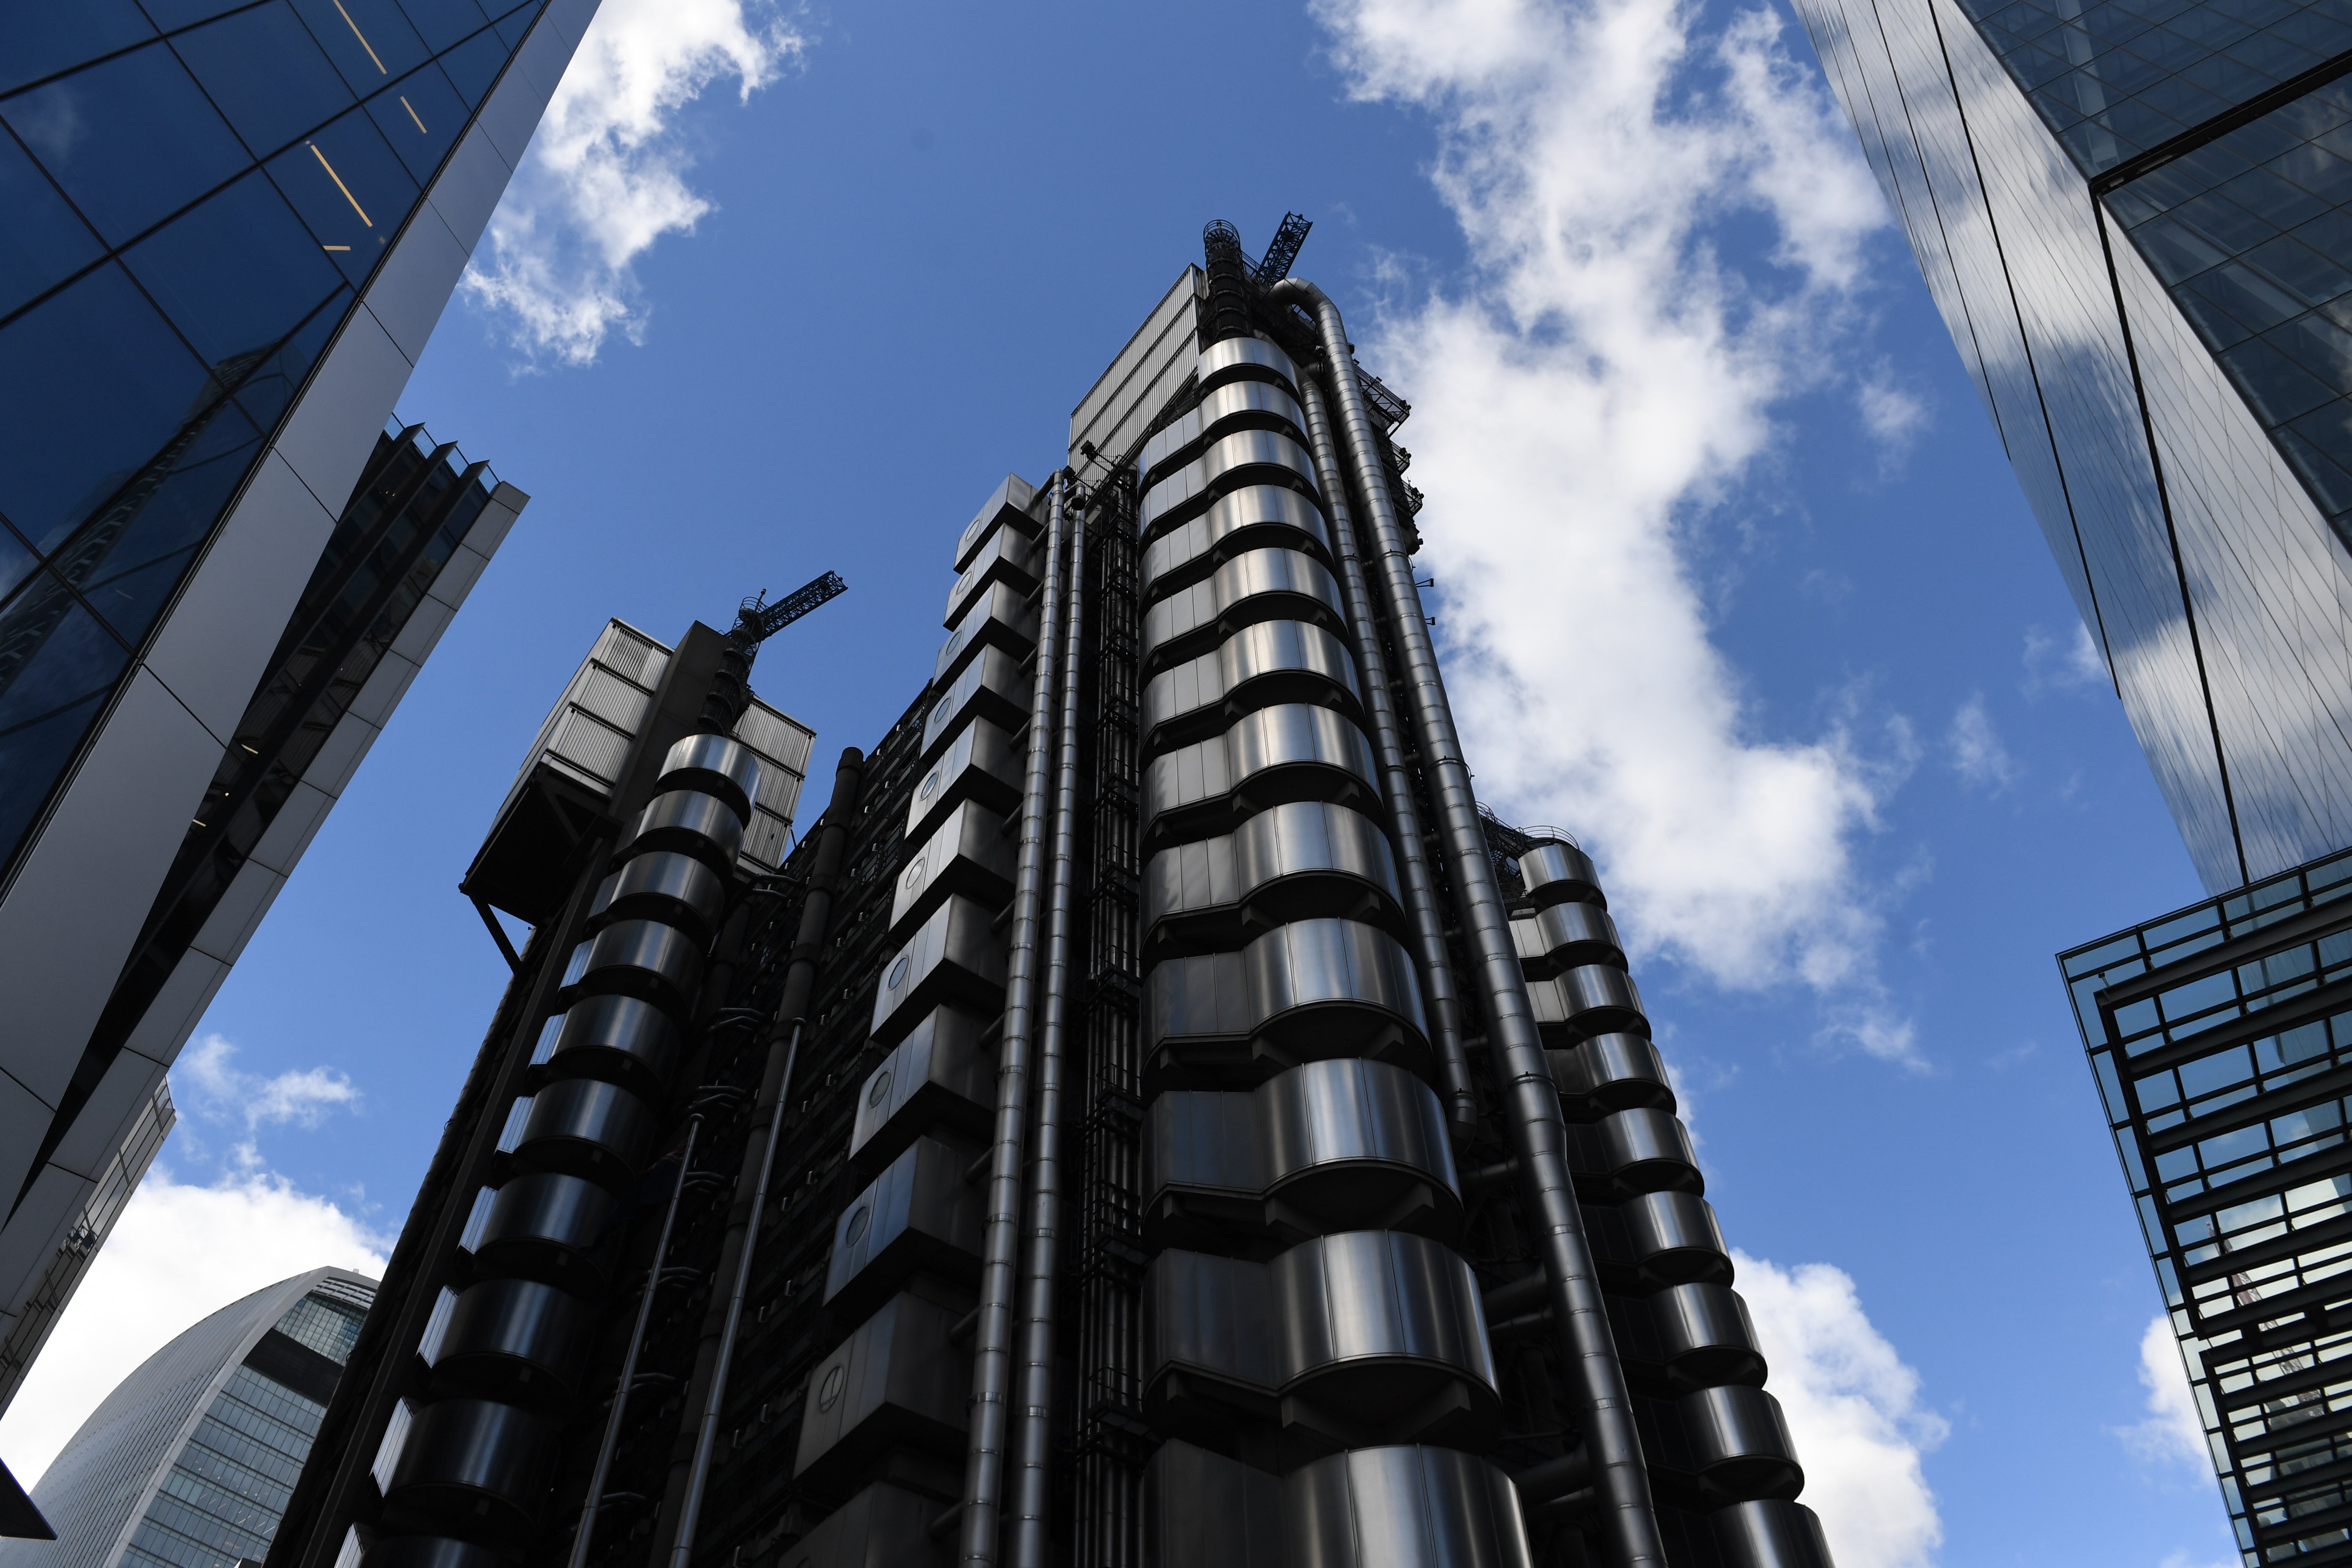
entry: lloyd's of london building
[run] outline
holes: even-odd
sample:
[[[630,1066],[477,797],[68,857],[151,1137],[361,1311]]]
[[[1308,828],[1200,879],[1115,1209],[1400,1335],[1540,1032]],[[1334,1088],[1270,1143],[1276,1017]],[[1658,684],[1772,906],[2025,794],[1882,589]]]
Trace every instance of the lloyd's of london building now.
[[[2332,0],[1801,0],[1798,6],[1989,411],[2212,899],[2060,957],[2246,1563],[2352,1559],[2352,1187],[2345,1095],[2352,1081],[2352,10]]]
[[[0,27],[0,1410],[5,1408],[173,1121],[164,1071],[529,497],[417,426],[386,422],[596,7],[593,0],[110,0],[24,8]]]
[[[1337,310],[1286,271],[1301,223],[1256,264],[1223,225],[1076,409],[1066,468],[1039,486],[1009,477],[940,555],[947,634],[930,681],[870,750],[841,752],[824,812],[778,868],[746,855],[782,763],[799,765],[808,737],[777,715],[761,756],[740,739],[762,611],[665,647],[615,622],[542,733],[466,886],[534,926],[272,1546],[269,1568],[916,1568],[1316,1563],[1326,1568],[1830,1568],[1801,1469],[1592,864],[1564,834],[1502,825],[1475,802],[1412,573],[1419,502],[1391,436],[1408,408],[1353,362]],[[593,717],[605,762],[590,778],[569,735]]]

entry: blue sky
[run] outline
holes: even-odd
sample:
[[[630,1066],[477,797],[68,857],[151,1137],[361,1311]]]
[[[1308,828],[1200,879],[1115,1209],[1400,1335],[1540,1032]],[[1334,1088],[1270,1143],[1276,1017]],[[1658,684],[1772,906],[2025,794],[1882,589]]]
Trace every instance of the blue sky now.
[[[1507,814],[1570,826],[1600,855],[1759,1321],[1843,1568],[2096,1562],[2192,1568],[2233,1560],[2210,1474],[2189,1462],[2143,1374],[2142,1339],[2158,1306],[2051,955],[2200,896],[2187,859],[1984,415],[1791,16],[1717,0],[1362,0],[1312,8],[841,4],[795,13],[611,0],[470,290],[446,315],[401,406],[535,498],[212,1008],[174,1079],[184,1114],[146,1221],[100,1260],[127,1279],[158,1262],[166,1203],[191,1226],[270,1216],[252,1285],[394,1233],[501,985],[504,967],[455,885],[547,708],[607,616],[664,636],[834,568],[852,591],[764,650],[754,684],[819,732],[819,760],[877,736],[929,674],[951,535],[1008,468],[1037,479],[1056,461],[1070,407],[1222,216],[1258,247],[1286,208],[1316,220],[1298,268],[1341,300],[1365,361],[1407,396],[1441,632],[1483,790]],[[16,1457],[70,1430],[70,1397],[33,1389],[0,1433]],[[58,1340],[83,1381],[112,1378],[93,1311]]]

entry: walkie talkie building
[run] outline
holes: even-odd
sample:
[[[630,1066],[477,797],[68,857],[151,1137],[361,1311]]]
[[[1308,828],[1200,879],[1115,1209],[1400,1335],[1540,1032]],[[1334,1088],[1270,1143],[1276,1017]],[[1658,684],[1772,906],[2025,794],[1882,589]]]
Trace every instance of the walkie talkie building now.
[[[1259,263],[1223,225],[1076,409],[1068,468],[1039,486],[1008,477],[942,553],[945,637],[931,680],[869,751],[841,753],[823,815],[772,871],[742,853],[770,773],[744,737],[754,612],[727,637],[698,626],[614,714],[625,744],[592,789],[518,787],[467,886],[534,926],[272,1551],[271,1568],[450,1568],[1251,1563],[1828,1568],[1799,1467],[1593,865],[1564,833],[1502,825],[1475,802],[1412,574],[1418,497],[1391,436],[1407,406],[1354,363],[1337,309],[1286,270],[1306,225],[1291,220]]]

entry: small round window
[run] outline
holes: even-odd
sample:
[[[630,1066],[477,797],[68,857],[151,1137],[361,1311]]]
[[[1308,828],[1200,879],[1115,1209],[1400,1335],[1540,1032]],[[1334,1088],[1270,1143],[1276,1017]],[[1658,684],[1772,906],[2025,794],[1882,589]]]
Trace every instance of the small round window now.
[[[911,957],[902,956],[892,968],[887,978],[887,984],[888,988],[895,989],[904,983],[911,965]]]
[[[903,880],[903,886],[910,889],[919,886],[925,869],[925,858],[919,856],[911,862]]]
[[[878,1107],[887,1100],[892,1087],[892,1074],[887,1069],[877,1074],[867,1093],[867,1105]]]
[[[839,1401],[846,1381],[845,1365],[836,1364],[825,1374],[820,1388],[818,1403],[819,1411],[828,1411]]]
[[[852,1213],[845,1228],[844,1240],[846,1245],[855,1246],[861,1240],[868,1228],[870,1220],[870,1206],[862,1206]]]
[[[918,792],[918,798],[926,801],[935,793],[941,781],[941,772],[936,768],[926,778]]]

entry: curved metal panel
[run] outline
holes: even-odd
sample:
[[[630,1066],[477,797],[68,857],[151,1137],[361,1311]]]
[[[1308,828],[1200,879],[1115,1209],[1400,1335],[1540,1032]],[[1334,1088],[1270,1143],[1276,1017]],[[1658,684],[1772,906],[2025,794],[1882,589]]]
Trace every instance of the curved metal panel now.
[[[822,1484],[847,1478],[898,1443],[948,1458],[961,1455],[968,1421],[966,1406],[971,1377],[970,1354],[951,1343],[957,1312],[908,1293],[889,1300],[814,1368],[808,1380],[793,1474]]]
[[[551,1171],[581,1176],[614,1189],[635,1177],[653,1131],[653,1116],[644,1101],[629,1091],[595,1079],[560,1079],[537,1092],[512,1158],[523,1171]]]
[[[1288,799],[1371,799],[1373,761],[1368,741],[1355,723],[1331,710],[1290,702],[1244,714],[1226,732],[1235,791],[1250,796],[1248,809],[1262,809]],[[1317,773],[1341,776],[1315,779]]]
[[[1305,419],[1291,389],[1266,381],[1234,381],[1206,391],[1193,408],[1147,440],[1139,458],[1138,471],[1147,488],[1158,479],[1163,469],[1193,455],[1192,447],[1241,429],[1271,429],[1303,441]]]
[[[1776,1399],[1762,1388],[1736,1385],[1701,1389],[1682,1397],[1678,1405],[1691,1441],[1694,1463],[1703,1489],[1719,1502],[1768,1499],[1792,1500],[1802,1487],[1802,1471],[1796,1460],[1785,1420]]]
[[[706,943],[716,936],[727,899],[727,882],[702,859],[670,849],[635,856],[603,881],[590,914],[591,929],[625,919],[651,919],[677,926]]]
[[[436,1379],[450,1379],[469,1393],[542,1409],[569,1398],[593,1326],[586,1303],[572,1293],[529,1279],[504,1279],[479,1281],[458,1292],[434,1364]]]
[[[1144,492],[1140,508],[1142,531],[1148,537],[1200,513],[1218,496],[1245,484],[1266,483],[1295,486],[1311,496],[1318,494],[1311,458],[1296,439],[1271,430],[1244,430],[1216,439],[1195,459],[1170,471]]]
[[[1385,834],[1369,816],[1338,805],[1306,800],[1278,805],[1245,820],[1233,836],[1238,880],[1253,923],[1274,924],[1328,915],[1401,926],[1401,893],[1393,854]]]
[[[506,1560],[488,1547],[443,1537],[418,1535],[380,1539],[362,1559],[366,1568],[506,1568]]]
[[[1635,1033],[1647,1037],[1652,1032],[1636,987],[1627,972],[1606,964],[1586,964],[1564,971],[1554,981],[1569,1026],[1584,1037],[1620,1032]]]
[[[999,815],[1009,811],[1020,802],[1019,763],[1008,731],[984,717],[974,716],[931,762],[913,792],[905,837],[916,842],[929,837],[947,812],[964,800],[975,800]]]
[[[1218,628],[1226,635],[1244,626],[1269,619],[1309,620],[1335,628],[1341,625],[1341,606],[1337,582],[1328,569],[1301,551],[1266,546],[1244,551],[1218,566],[1209,580],[1214,599]]]
[[[1013,530],[999,528],[983,542],[961,572],[947,598],[942,626],[952,628],[982,589],[1000,582],[1024,597],[1034,593],[1039,584],[1042,552],[1038,543]]]
[[[918,1136],[937,1128],[978,1138],[986,1136],[994,1098],[994,1065],[982,1043],[983,1026],[979,1018],[943,1005],[926,1016],[867,1077],[860,1088],[849,1152],[852,1166],[871,1173],[894,1158]]]
[[[910,925],[927,918],[947,896],[965,896],[991,909],[1001,909],[1012,897],[1015,855],[1004,819],[972,802],[957,806],[908,858],[898,879],[890,917],[890,930],[902,942]]]
[[[1676,1103],[1658,1053],[1650,1041],[1638,1034],[1611,1033],[1593,1037],[1568,1049],[1551,1052],[1563,1094],[1583,1097],[1602,1111],[1643,1108],[1673,1111]]]
[[[1244,953],[1248,1002],[1256,1035],[1285,1060],[1298,1061],[1341,1056],[1402,1058],[1417,1066],[1426,1055],[1426,1026],[1416,971],[1409,956],[1394,938],[1368,925],[1344,920],[1315,919],[1278,927],[1254,940]]]
[[[1199,357],[1197,372],[1202,386],[1216,386],[1231,380],[1258,376],[1268,371],[1280,377],[1295,392],[1300,374],[1289,356],[1276,344],[1257,337],[1234,337],[1210,345]]]
[[[1541,906],[1566,901],[1589,902],[1606,908],[1596,868],[1589,857],[1579,847],[1556,841],[1538,845],[1518,858],[1522,880],[1528,897]]]
[[[667,1017],[651,1004],[635,996],[610,994],[590,997],[574,1004],[563,1016],[550,1058],[551,1070],[560,1075],[602,1078],[645,1093],[657,1094],[666,1088],[679,1048],[677,1034]]]
[[[1693,1282],[1729,1283],[1733,1269],[1713,1210],[1704,1198],[1685,1192],[1639,1194],[1620,1207],[1626,1226],[1637,1276],[1650,1289]]]
[[[1038,628],[1038,610],[1033,599],[1025,598],[1003,583],[996,583],[974,597],[951,631],[935,660],[934,683],[950,681],[982,647],[1000,647],[1016,660],[1024,660],[1034,649]]]
[[[1673,1286],[1648,1298],[1668,1378],[1682,1389],[1730,1384],[1762,1385],[1767,1372],[1745,1304],[1737,1292],[1721,1284],[1694,1283]]]
[[[745,821],[719,798],[698,789],[671,790],[656,795],[638,816],[623,853],[629,857],[663,850],[675,850],[700,858],[720,876],[731,876],[741,844]]]
[[[935,700],[926,721],[921,752],[927,760],[945,748],[970,718],[984,718],[1015,730],[1027,719],[1031,699],[1029,685],[1014,658],[1000,647],[984,647]]]
[[[1218,499],[1203,514],[1154,537],[1144,551],[1139,571],[1147,600],[1160,597],[1209,574],[1219,564],[1241,550],[1270,544],[1302,550],[1328,563],[1333,550],[1328,523],[1317,503],[1292,489],[1268,485],[1245,486]]]
[[[1820,1521],[1810,1509],[1785,1499],[1739,1502],[1717,1510],[1710,1519],[1727,1568],[1834,1568]]]
[[[1507,1474],[1480,1458],[1450,1447],[1398,1446],[1360,1448],[1315,1461],[1292,1473],[1284,1483],[1286,1533],[1280,1562],[1295,1568],[1531,1568],[1533,1559],[1515,1489]]]
[[[517,1175],[496,1191],[481,1239],[474,1250],[478,1268],[567,1279],[579,1269],[589,1290],[601,1287],[594,1257],[613,1217],[616,1201],[604,1188],[579,1177],[551,1171]]]
[[[1140,735],[1147,753],[1222,731],[1237,715],[1270,705],[1297,702],[1333,708],[1354,719],[1360,714],[1361,699],[1354,663],[1336,636],[1311,623],[1278,619],[1253,623],[1232,633],[1216,648],[1164,669],[1146,685]]]
[[[842,1318],[856,1319],[903,1286],[918,1270],[967,1285],[978,1281],[984,1220],[982,1192],[963,1178],[972,1158],[971,1149],[920,1136],[845,1207],[835,1223],[824,1301]]]
[[[1283,1252],[1266,1267],[1280,1312],[1274,1363],[1286,1390],[1307,1378],[1323,1379],[1349,1363],[1410,1360],[1440,1363],[1494,1391],[1495,1374],[1479,1295],[1469,1264],[1453,1250],[1425,1237],[1376,1230],[1341,1233],[1307,1241]],[[1371,1421],[1404,1404],[1393,1391],[1372,1385],[1361,1390],[1361,1407],[1346,1413]]]
[[[651,920],[627,920],[610,924],[577,947],[567,967],[562,994],[566,999],[584,994],[625,994],[642,997],[677,1018],[690,1010],[702,969],[702,956],[695,941],[673,925]]]
[[[724,735],[697,734],[681,739],[667,752],[656,786],[657,790],[698,789],[724,800],[742,822],[749,823],[752,802],[757,800],[761,770],[757,756],[740,742]]]
[[[1703,1180],[1685,1129],[1672,1112],[1651,1109],[1633,1109],[1611,1113],[1597,1123],[1601,1144],[1612,1180],[1623,1191],[1641,1192],[1677,1191],[1695,1194],[1703,1192]]]
[[[456,1399],[436,1402],[422,1412],[409,1432],[385,1498],[385,1523],[391,1531],[439,1524],[463,1529],[475,1538],[519,1545],[533,1536],[541,1495],[556,1447],[556,1429],[549,1419],[512,1405],[476,1399]]]
[[[1002,1006],[1006,977],[1006,942],[994,930],[993,912],[967,898],[950,896],[919,926],[897,954],[884,963],[873,1015],[872,1036],[886,1045],[896,1044],[940,1003],[955,1003],[992,1016]]]
[[[1591,964],[1607,964],[1622,970],[1627,966],[1620,937],[1610,915],[1596,904],[1565,903],[1539,909],[1532,917],[1516,918],[1507,922],[1523,970],[1529,978],[1547,978],[1570,968]]]

